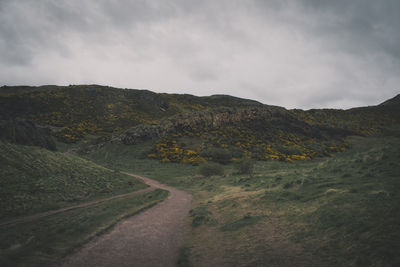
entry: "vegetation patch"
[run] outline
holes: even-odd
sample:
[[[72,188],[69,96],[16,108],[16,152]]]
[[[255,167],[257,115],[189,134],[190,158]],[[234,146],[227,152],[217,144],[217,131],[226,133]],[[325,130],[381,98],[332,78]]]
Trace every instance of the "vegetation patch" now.
[[[252,225],[265,218],[265,216],[252,216],[248,214],[242,218],[238,220],[224,224],[220,229],[220,230],[224,232],[240,230],[239,229],[246,226]]]
[[[346,151],[350,146],[341,138],[327,138],[321,139],[311,138],[301,134],[288,128],[280,129],[278,126],[267,131],[249,126],[244,125],[236,127],[226,126],[221,126],[217,128],[188,128],[179,133],[175,133],[159,139],[147,155],[148,158],[160,160],[162,162],[171,162],[188,163],[196,165],[206,161],[211,161],[223,164],[228,164],[239,160],[244,157],[259,160],[277,160],[289,162],[309,160],[316,157],[329,156],[334,153]],[[190,139],[196,141],[191,144],[184,141]]]
[[[348,140],[352,148],[335,156],[304,161],[295,161],[292,165],[279,161],[259,161],[255,163],[253,177],[245,174],[236,174],[235,164],[224,165],[226,176],[222,179],[197,179],[189,170],[183,171],[188,165],[171,165],[171,168],[147,170],[147,175],[193,193],[195,203],[192,209],[192,224],[206,225],[212,215],[213,227],[193,227],[191,236],[186,245],[191,248],[190,260],[194,265],[227,263],[225,264],[248,265],[254,262],[261,264],[282,266],[295,265],[300,262],[310,266],[398,266],[400,261],[398,254],[400,235],[400,203],[398,198],[400,187],[399,181],[400,169],[398,165],[400,138],[387,137],[354,137]],[[246,219],[244,212],[251,212],[252,218]],[[268,216],[268,223],[263,224],[263,216]],[[193,221],[194,214],[198,214],[198,220]],[[215,228],[219,230],[224,235],[218,235]],[[218,253],[214,252],[217,245]]]
[[[221,176],[224,174],[224,170],[222,166],[221,165],[217,163],[210,162],[208,163],[204,163],[200,165],[198,170],[199,174],[205,177],[216,176]]]
[[[251,176],[254,172],[254,166],[255,162],[252,160],[247,158],[239,161],[235,164],[235,168],[238,174],[247,174]]]
[[[212,225],[216,224],[216,222],[215,218],[214,218],[206,205],[201,205],[191,210],[190,211],[189,213],[192,218],[192,223],[190,224],[194,227],[196,227],[202,225]]]
[[[133,178],[108,169],[76,156],[66,153],[53,152],[45,149],[34,147],[17,145],[0,142],[0,214],[2,219],[23,215],[27,215],[44,211],[68,206],[82,202],[135,191],[148,186]]]

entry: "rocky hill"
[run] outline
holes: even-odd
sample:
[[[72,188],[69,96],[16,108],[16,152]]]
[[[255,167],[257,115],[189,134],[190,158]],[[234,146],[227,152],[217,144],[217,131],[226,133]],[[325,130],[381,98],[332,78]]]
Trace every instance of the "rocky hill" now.
[[[120,89],[96,85],[78,85],[74,86],[9,87],[5,86],[0,88],[0,120],[7,121],[19,119],[28,119],[39,125],[50,127],[54,137],[64,143],[84,143],[88,146],[110,141],[128,145],[139,144],[146,140],[152,142],[152,146],[144,156],[167,162],[197,163],[211,159],[217,154],[233,160],[245,156],[260,160],[275,159],[288,161],[309,159],[313,157],[330,155],[333,153],[346,150],[348,146],[344,138],[350,135],[367,135],[376,134],[389,127],[400,124],[398,96],[378,106],[358,108],[347,110],[323,109],[315,110],[287,110],[281,107],[265,105],[255,101],[223,95],[216,95],[208,97],[198,97],[190,95],[166,94],[159,94],[146,90]]]
[[[55,136],[65,142],[73,142],[81,140],[86,134],[93,134],[105,136],[139,124],[153,123],[161,119],[178,114],[221,107],[240,107],[263,106],[255,101],[242,99],[229,96],[219,95],[208,97],[196,97],[191,95],[157,94],[147,90],[121,89],[95,85],[80,85],[78,86],[46,86],[36,87],[18,86],[14,87],[4,86],[0,88],[0,120],[7,120],[17,118],[28,118],[41,125],[49,125],[54,127]]]

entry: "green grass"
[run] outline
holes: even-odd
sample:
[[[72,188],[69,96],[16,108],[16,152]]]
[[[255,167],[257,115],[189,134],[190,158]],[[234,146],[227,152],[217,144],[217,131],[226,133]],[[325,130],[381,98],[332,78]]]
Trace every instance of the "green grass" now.
[[[270,179],[266,179],[269,183],[270,187],[262,198],[263,204],[257,203],[260,207],[274,206],[274,212],[281,215],[281,219],[286,222],[292,240],[302,245],[305,249],[318,256],[324,265],[335,266],[399,266],[400,258],[397,254],[399,250],[400,230],[400,179],[400,169],[398,163],[400,158],[399,139],[389,138],[385,139],[373,138],[352,138],[353,149],[345,153],[339,154],[333,158],[301,164],[297,164],[294,174],[289,167],[279,183]],[[254,187],[259,188],[263,185],[259,181],[254,183]]]
[[[189,164],[169,163],[162,163],[157,160],[146,159],[142,157],[144,153],[150,149],[152,145],[150,141],[142,144],[134,145],[108,144],[100,148],[82,156],[98,164],[110,168],[144,175],[158,180],[161,182],[180,188],[186,188],[192,183],[191,178],[187,179],[197,172],[198,167]]]
[[[306,205],[313,205],[315,210],[287,215],[289,221],[293,222],[299,227],[303,222],[309,225],[301,231],[295,230],[294,240],[301,243],[316,254],[320,255],[323,260],[337,266],[349,265],[360,266],[398,266],[400,262],[400,257],[398,256],[400,235],[400,168],[398,164],[400,157],[399,140],[390,138],[384,139],[371,138],[366,140],[360,138],[353,139],[354,149],[337,157],[324,162],[317,169],[313,169],[308,178],[310,182],[298,188],[294,187],[288,191],[299,196],[298,199],[287,199],[287,205],[300,207],[304,209]],[[315,199],[310,198],[317,195]],[[322,238],[323,242],[319,242]]]
[[[202,225],[212,225],[216,224],[216,222],[215,218],[212,217],[212,213],[209,211],[207,206],[205,205],[200,205],[195,208],[191,210],[190,211],[189,213],[192,218],[192,223],[190,224],[194,227],[196,227]]]
[[[232,222],[225,223],[220,229],[224,232],[229,231],[234,231],[238,230],[243,227],[255,224],[256,223],[265,217],[261,216],[256,216],[246,215],[241,218]]]
[[[68,153],[52,152],[41,148],[9,144],[0,142],[0,212],[2,220],[70,206],[84,202],[139,190],[148,186],[131,177],[101,166],[77,156]],[[135,196],[107,201],[90,207],[75,209],[25,223],[0,227],[0,266],[41,266],[58,260],[96,235],[101,234],[121,219],[134,214],[159,202],[168,196],[168,191],[157,190]]]
[[[131,177],[119,173],[73,155],[67,153],[53,152],[41,148],[17,145],[0,142],[0,218],[3,220],[7,218],[31,214],[72,205],[78,203],[119,194],[135,191],[147,187],[146,185]]]
[[[236,174],[233,165],[225,165],[225,176],[205,178],[196,175],[197,167],[188,165],[164,164],[154,161],[135,159],[133,155],[118,162],[120,168],[148,176],[170,185],[178,187],[192,193],[193,199],[191,223],[194,227],[186,242],[191,252],[189,258],[193,265],[231,263],[246,265],[257,264],[268,264],[282,266],[304,262],[304,265],[317,266],[400,266],[400,259],[398,255],[400,235],[400,166],[400,138],[386,136],[365,138],[357,137],[349,139],[352,149],[334,156],[290,164],[276,161],[256,162],[253,176]],[[127,145],[125,153],[129,150],[138,152],[140,147]]]
[[[168,195],[167,191],[157,189],[157,190],[128,198],[113,200],[95,206],[73,210],[41,219],[33,222],[19,224],[14,226],[4,227],[0,228],[0,266],[42,266],[51,263],[56,263],[59,259],[85,243],[93,237],[106,231],[116,223],[122,219],[139,212],[165,199]]]

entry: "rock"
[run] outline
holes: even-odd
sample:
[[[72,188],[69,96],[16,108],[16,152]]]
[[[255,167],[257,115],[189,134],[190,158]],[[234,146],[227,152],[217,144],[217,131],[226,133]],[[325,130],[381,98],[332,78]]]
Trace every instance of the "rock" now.
[[[156,124],[141,124],[131,128],[120,134],[113,137],[113,141],[117,141],[126,144],[136,144],[142,141],[146,140],[159,138],[174,133],[181,133],[185,131],[190,131],[193,129],[216,128],[227,125],[243,125],[253,121],[260,120],[266,123],[275,119],[289,116],[289,114],[284,108],[274,107],[253,107],[249,108],[219,108],[203,111],[199,111],[186,114],[179,114],[166,119],[159,120]]]

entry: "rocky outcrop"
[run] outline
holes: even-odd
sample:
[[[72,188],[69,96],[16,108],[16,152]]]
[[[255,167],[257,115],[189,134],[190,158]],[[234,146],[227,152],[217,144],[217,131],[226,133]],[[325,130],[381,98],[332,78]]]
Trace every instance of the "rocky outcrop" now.
[[[299,120],[284,108],[271,106],[263,106],[261,107],[231,108],[217,108],[208,110],[176,115],[169,118],[160,120],[156,123],[152,124],[141,124],[131,128],[120,134],[113,136],[112,141],[122,143],[128,145],[137,144],[146,140],[161,138],[173,134],[182,134],[190,132],[203,131],[207,129],[214,129],[225,126],[234,126],[243,127],[258,135],[268,139],[276,138],[282,132],[289,134],[294,134],[312,139],[324,140],[335,139],[354,134],[354,132],[338,128],[333,128],[309,124]]]
[[[40,127],[30,120],[26,119],[17,119],[13,120],[0,120],[0,140],[6,141],[8,142],[17,144],[42,147],[51,150],[56,150],[56,146],[51,136],[51,132],[49,128]]]
[[[119,135],[113,137],[113,141],[120,142],[124,144],[135,144],[145,140],[159,138],[174,133],[181,133],[187,131],[192,131],[197,129],[214,128],[229,125],[240,125],[247,124],[253,121],[261,120],[266,122],[278,119],[280,120],[290,115],[284,108],[268,106],[263,107],[241,108],[219,108],[203,111],[194,112],[187,114],[179,114],[169,118],[158,121],[156,124],[142,124],[131,128]]]

